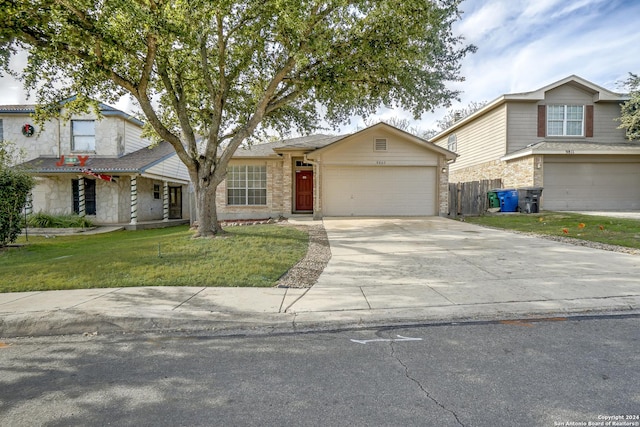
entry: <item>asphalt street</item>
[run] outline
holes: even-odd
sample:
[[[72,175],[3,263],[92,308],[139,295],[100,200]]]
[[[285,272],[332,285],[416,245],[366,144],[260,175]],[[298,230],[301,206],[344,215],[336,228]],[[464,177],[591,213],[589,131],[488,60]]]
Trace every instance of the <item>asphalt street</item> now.
[[[629,315],[433,324],[409,327],[328,331],[324,332],[226,336],[182,334],[122,334],[3,339],[0,343],[0,421],[14,427],[39,425],[56,426],[88,425],[183,426],[241,425],[246,426],[520,426],[601,425],[617,416],[629,424],[610,424],[639,426],[640,402],[640,354],[639,315]]]

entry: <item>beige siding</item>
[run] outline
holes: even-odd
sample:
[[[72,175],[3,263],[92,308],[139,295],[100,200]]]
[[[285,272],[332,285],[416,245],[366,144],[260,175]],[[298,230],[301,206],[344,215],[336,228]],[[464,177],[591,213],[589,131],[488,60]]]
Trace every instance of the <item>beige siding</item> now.
[[[499,158],[505,154],[506,146],[506,106],[502,105],[489,112],[454,132],[457,139],[457,153],[459,156],[454,163],[450,166],[450,170],[454,172],[458,170],[481,164]],[[449,134],[445,137],[436,141],[436,144],[444,148],[447,148],[447,141]]]
[[[388,132],[379,131],[377,132],[367,132],[352,139],[348,139],[342,143],[338,143],[325,152],[321,158],[322,164],[330,165],[391,166],[437,166],[439,154],[430,152],[417,144],[402,139]],[[374,141],[379,138],[387,138],[387,151],[374,151]]]
[[[124,151],[127,154],[133,152],[150,145],[151,141],[147,139],[143,139],[141,136],[143,130],[138,126],[134,124],[127,121],[123,121],[124,125],[123,131]]]
[[[570,84],[566,84],[550,90],[545,93],[545,104],[561,104],[582,105],[593,104],[593,93],[584,90]]]
[[[594,134],[593,138],[589,138],[590,141],[606,143],[616,143],[629,142],[626,138],[624,129],[618,129],[619,123],[615,119],[620,117],[621,111],[620,105],[616,103],[598,103],[594,105]]]
[[[184,181],[190,181],[187,168],[177,155],[173,155],[165,161],[161,162],[146,170],[144,174],[156,175],[159,177],[166,177],[166,179],[171,180],[171,178]]]
[[[528,145],[541,141],[543,139],[537,136],[537,104],[530,102],[525,103],[521,102],[510,102],[507,107],[508,120],[507,139],[508,148],[507,149],[507,154],[524,148]]]

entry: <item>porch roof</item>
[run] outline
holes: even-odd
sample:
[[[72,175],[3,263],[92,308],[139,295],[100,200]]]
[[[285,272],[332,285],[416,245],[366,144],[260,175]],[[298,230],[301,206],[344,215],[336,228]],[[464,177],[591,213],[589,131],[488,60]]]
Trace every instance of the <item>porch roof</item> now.
[[[640,155],[640,143],[635,142],[621,143],[605,143],[578,141],[544,141],[544,140],[503,156],[500,160],[506,161],[533,155],[627,155]]]
[[[100,173],[137,173],[141,174],[153,166],[175,155],[175,151],[169,143],[162,142],[157,145],[152,147],[146,147],[120,157],[89,157],[84,166],[76,165],[68,165],[58,166],[60,159],[56,157],[44,156],[39,157],[21,164],[20,166],[30,173],[44,174],[57,173],[80,173],[86,169]]]

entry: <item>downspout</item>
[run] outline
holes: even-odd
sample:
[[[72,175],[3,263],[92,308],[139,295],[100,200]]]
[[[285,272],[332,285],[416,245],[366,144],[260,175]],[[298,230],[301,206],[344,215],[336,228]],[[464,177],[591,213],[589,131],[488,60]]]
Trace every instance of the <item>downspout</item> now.
[[[62,154],[61,151],[61,121],[59,115],[57,119],[58,124],[57,133],[57,157],[60,158]]]

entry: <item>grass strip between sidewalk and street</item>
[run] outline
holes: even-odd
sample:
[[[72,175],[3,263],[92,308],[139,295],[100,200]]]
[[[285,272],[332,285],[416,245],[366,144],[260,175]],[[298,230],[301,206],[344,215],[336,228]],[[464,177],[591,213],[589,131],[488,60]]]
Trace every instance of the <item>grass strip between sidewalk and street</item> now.
[[[580,214],[581,213],[555,212],[548,211],[535,214],[520,214],[516,213],[496,214],[491,214],[475,217],[465,217],[466,222],[479,225],[509,230],[553,236],[569,237],[589,241],[632,248],[640,248],[640,220]]]
[[[252,225],[226,228],[227,233],[219,237],[194,239],[187,226],[135,231],[121,231],[96,235],[30,236],[26,243],[24,236],[19,238],[17,247],[0,249],[0,292],[7,292],[145,286],[217,286],[240,287],[270,287],[306,254],[308,243],[308,233],[289,226],[277,225]]]

